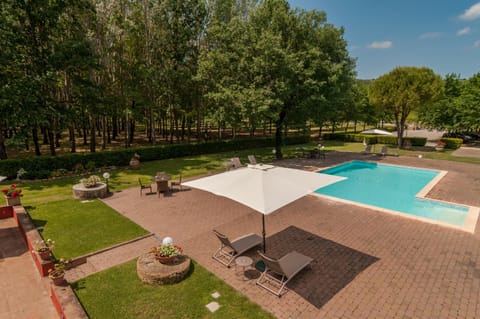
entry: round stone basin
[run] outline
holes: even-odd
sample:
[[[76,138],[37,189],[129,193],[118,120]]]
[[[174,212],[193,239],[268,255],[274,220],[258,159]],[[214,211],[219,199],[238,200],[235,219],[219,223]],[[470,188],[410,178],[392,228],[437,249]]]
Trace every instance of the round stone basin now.
[[[97,185],[94,187],[88,187],[90,188],[85,187],[82,183],[76,184],[72,187],[73,191],[73,194],[74,198],[81,199],[103,198],[107,196],[107,186],[106,184],[101,182],[97,182]]]
[[[137,273],[139,277],[143,282],[154,285],[161,285],[178,283],[186,277],[190,269],[191,261],[189,257],[182,254],[178,256],[175,261],[165,264],[160,263],[154,256],[152,253],[147,253],[140,256],[137,261]]]

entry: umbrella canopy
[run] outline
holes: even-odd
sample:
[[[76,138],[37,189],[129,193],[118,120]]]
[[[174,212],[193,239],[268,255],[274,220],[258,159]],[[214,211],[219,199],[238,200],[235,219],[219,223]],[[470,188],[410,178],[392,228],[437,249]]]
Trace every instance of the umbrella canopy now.
[[[265,231],[264,216],[269,214],[286,205],[320,188],[339,181],[346,178],[324,174],[268,165],[257,164],[215,175],[187,182],[182,184],[187,186],[211,192],[215,194],[229,198],[262,213],[262,224],[263,228],[262,232],[265,251]]]
[[[361,132],[361,134],[369,134],[386,135],[392,135],[392,133],[390,132],[378,129],[369,129],[371,130],[366,130]]]

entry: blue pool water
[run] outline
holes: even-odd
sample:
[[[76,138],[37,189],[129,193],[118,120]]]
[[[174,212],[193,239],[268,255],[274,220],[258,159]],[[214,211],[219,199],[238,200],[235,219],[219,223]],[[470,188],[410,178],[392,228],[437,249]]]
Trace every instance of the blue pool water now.
[[[317,193],[374,206],[446,223],[457,226],[463,225],[468,212],[468,207],[464,206],[449,204],[431,200],[418,198],[414,196],[441,172],[437,171],[412,168],[357,161],[353,161],[320,172],[326,174],[347,177],[347,179],[324,187],[316,191]]]

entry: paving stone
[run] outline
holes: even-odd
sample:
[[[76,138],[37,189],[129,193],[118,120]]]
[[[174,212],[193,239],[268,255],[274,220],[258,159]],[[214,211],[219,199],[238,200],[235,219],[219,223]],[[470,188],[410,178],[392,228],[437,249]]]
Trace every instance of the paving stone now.
[[[212,313],[216,311],[220,308],[220,306],[217,302],[213,301],[206,305],[206,306],[211,313],[212,311]]]

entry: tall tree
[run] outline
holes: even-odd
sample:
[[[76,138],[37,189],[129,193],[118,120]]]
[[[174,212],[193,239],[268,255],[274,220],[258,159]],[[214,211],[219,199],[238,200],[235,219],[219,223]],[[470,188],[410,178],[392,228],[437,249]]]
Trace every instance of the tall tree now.
[[[425,67],[421,68],[415,67],[397,67],[389,73],[380,77],[371,84],[369,88],[369,97],[372,104],[377,105],[393,116],[397,127],[398,147],[403,147],[403,137],[406,121],[409,114],[413,111],[418,111],[423,107],[427,106],[441,98],[444,92],[443,80],[430,69]]]

